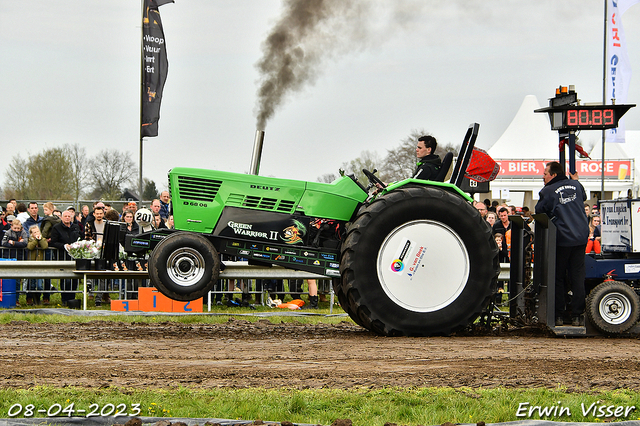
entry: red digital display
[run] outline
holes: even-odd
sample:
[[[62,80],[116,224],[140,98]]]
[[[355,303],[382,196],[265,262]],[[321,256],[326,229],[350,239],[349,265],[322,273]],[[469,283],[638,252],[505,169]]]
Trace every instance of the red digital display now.
[[[569,109],[566,113],[566,127],[596,127],[615,126],[615,115],[613,109]]]

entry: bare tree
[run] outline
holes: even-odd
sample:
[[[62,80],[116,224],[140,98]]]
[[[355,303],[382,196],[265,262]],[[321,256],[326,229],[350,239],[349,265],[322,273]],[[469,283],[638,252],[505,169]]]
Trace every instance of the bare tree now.
[[[326,183],[330,183],[337,179],[337,175],[334,173],[327,173],[329,174],[324,174],[317,178],[318,183],[319,182]]]
[[[123,153],[113,149],[108,149],[102,151],[90,161],[91,167],[91,175],[94,185],[94,194],[99,193],[102,198],[109,199],[119,199],[122,193],[122,188],[127,184],[135,183],[138,172],[129,152]]]
[[[46,149],[38,154],[29,157],[26,173],[28,181],[28,190],[26,196],[31,199],[48,200],[67,199],[72,196],[72,188],[75,176],[71,169],[71,165],[66,155],[66,151],[62,148]]]
[[[71,173],[74,178],[70,185],[74,200],[78,200],[85,189],[91,176],[91,166],[86,153],[86,149],[81,147],[77,144],[71,145],[66,144],[64,147],[65,154],[69,161]]]
[[[19,154],[13,157],[7,172],[7,176],[5,196],[9,198],[43,200],[69,199],[72,194],[72,184],[75,179],[64,149],[60,148],[52,148],[35,155],[31,155],[26,159],[22,159]]]
[[[417,162],[416,153],[416,147],[418,139],[422,136],[431,135],[423,129],[413,129],[409,135],[400,141],[402,142],[395,148],[387,151],[387,155],[384,162],[384,169],[391,181],[398,181],[412,176],[415,171]],[[443,157],[446,152],[452,152],[457,157],[460,147],[450,143],[444,144],[439,143],[434,153]]]
[[[384,162],[375,151],[363,151],[359,157],[347,163],[343,163],[341,167],[345,172],[345,174],[354,174],[358,181],[365,185],[368,183],[368,179],[361,170],[366,169],[371,172],[377,169],[378,173],[375,174],[382,180],[387,181],[389,177],[383,166]]]
[[[24,159],[17,153],[12,159],[6,172],[5,190],[4,195],[7,199],[13,198],[20,199],[25,199],[28,188],[28,180],[26,171],[27,169],[28,161]]]

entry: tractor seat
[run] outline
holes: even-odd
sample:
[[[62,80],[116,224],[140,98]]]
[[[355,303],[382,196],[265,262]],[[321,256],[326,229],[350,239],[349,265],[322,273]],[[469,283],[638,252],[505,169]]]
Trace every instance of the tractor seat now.
[[[447,152],[442,160],[442,164],[440,169],[437,175],[433,180],[439,182],[444,182],[446,176],[451,166],[453,158],[453,153],[451,152]]]

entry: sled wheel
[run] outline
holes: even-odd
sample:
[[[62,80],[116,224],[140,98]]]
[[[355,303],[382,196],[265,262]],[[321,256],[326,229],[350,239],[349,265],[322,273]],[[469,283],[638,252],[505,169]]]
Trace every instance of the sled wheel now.
[[[447,335],[472,323],[488,305],[495,292],[499,270],[498,251],[490,228],[481,217],[477,210],[461,197],[438,188],[422,186],[412,186],[398,189],[378,198],[369,205],[361,208],[354,222],[348,228],[346,238],[342,246],[341,267],[342,284],[340,289],[347,297],[349,313],[356,322],[379,334],[416,336]]]
[[[151,253],[149,260],[149,274],[151,282],[161,293],[174,300],[185,301],[195,300],[204,296],[212,289],[219,275],[220,267],[220,256],[209,240],[199,234],[184,232],[177,232],[169,235],[158,244]]]
[[[640,299],[632,287],[622,282],[616,281],[606,281],[595,287],[590,293],[587,299],[586,306],[587,316],[596,329],[606,334],[619,334],[627,331],[633,327],[638,320],[640,315]]]

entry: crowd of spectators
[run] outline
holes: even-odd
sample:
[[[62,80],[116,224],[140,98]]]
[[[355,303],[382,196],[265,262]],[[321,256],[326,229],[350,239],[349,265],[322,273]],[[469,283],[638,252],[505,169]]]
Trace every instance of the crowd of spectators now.
[[[0,236],[2,257],[20,260],[67,260],[71,258],[68,252],[70,245],[79,240],[91,240],[101,244],[106,220],[124,222],[127,234],[138,234],[138,225],[134,219],[135,213],[138,209],[138,204],[134,201],[126,202],[120,212],[109,203],[97,201],[91,206],[83,205],[78,213],[73,205],[61,211],[51,202],[47,202],[42,205],[42,212],[45,216],[40,216],[40,207],[37,202],[19,203],[14,199],[10,199],[5,208],[0,207]],[[54,291],[60,290],[63,305],[75,298],[79,280],[73,279],[60,279],[60,289],[51,286],[51,280],[45,279],[25,279],[26,304],[31,305],[40,304],[40,299],[47,306],[50,302],[50,294]],[[155,199],[148,205],[154,216],[153,224],[157,228],[173,228],[173,217],[170,213],[170,196],[168,191],[163,191],[159,199]],[[96,295],[96,305],[108,301],[108,293]]]

